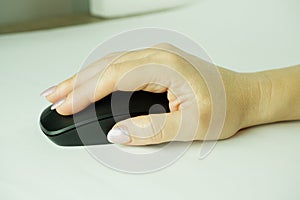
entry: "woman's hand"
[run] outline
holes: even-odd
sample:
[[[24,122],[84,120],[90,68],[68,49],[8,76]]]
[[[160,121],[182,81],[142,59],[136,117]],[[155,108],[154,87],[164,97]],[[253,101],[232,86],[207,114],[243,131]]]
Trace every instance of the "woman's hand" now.
[[[217,68],[221,76],[226,94],[225,102],[225,122],[219,134],[208,135],[208,130],[211,120],[213,106],[210,92],[205,80],[202,75],[201,70],[211,71],[216,69],[214,65],[187,53],[169,44],[161,44],[148,49],[129,52],[120,52],[111,54],[88,66],[70,78],[42,93],[53,104],[52,108],[62,115],[68,115],[78,112],[86,107],[91,103],[99,100],[116,90],[132,91],[141,90],[158,93],[167,92],[169,103],[170,113],[145,115],[125,120],[116,124],[108,134],[108,140],[114,143],[130,145],[144,145],[161,143],[171,141],[187,141],[208,139],[215,140],[229,138],[242,128],[258,124],[281,120],[273,117],[274,105],[270,104],[272,81],[267,75],[262,73],[248,74],[237,73],[220,67]],[[196,62],[200,69],[195,68],[189,61]]]

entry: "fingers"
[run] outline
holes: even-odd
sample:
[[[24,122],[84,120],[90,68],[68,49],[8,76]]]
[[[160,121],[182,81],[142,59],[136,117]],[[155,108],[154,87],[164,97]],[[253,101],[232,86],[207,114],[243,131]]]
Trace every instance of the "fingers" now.
[[[64,103],[61,103],[57,109],[57,112],[63,115],[67,115],[75,113],[87,107],[90,103],[95,102],[101,99],[114,91],[118,90],[127,91],[131,91],[144,90],[152,92],[165,92],[172,82],[175,81],[175,77],[179,75],[175,71],[171,71],[171,73],[169,69],[158,64],[149,64],[149,59],[148,57],[137,60],[124,62],[111,65],[99,76],[95,76],[84,83],[69,93]]]
[[[116,90],[130,91],[141,90],[147,87],[148,89],[152,89],[157,92],[158,88],[148,86],[144,84],[152,81],[153,75],[148,73],[146,77],[144,74],[146,73],[139,71],[134,72],[136,73],[128,73],[127,77],[121,77],[126,74],[125,69],[129,70],[129,66],[133,66],[134,63],[131,64],[127,63],[128,64],[122,63],[122,70],[114,67],[110,67],[99,76],[100,77],[96,76],[86,82],[73,90],[74,91],[70,92],[64,102],[59,105],[57,112],[63,115],[68,115],[79,112],[90,104],[99,100]],[[138,85],[142,86],[137,88]]]
[[[70,78],[64,81],[56,86],[53,86],[49,88],[43,92],[42,92],[41,96],[45,96],[47,99],[49,101],[53,103],[54,103],[60,100],[64,97],[70,92],[73,90],[74,80],[75,82],[76,77],[75,75]]]
[[[154,52],[152,48],[146,49],[127,52],[115,52],[108,55],[93,63],[89,66],[83,69],[79,72],[70,78],[62,82],[55,86],[49,88],[41,93],[41,97],[42,96],[46,97],[49,101],[53,103],[58,101],[67,96],[67,94],[71,92],[75,87],[80,85],[86,81],[102,71],[108,65],[114,63],[114,64],[141,59],[146,57],[150,55]],[[164,43],[153,46],[154,48],[172,51],[178,50],[179,49],[167,43]]]
[[[109,65],[114,63],[115,64],[121,63],[130,60],[132,61],[146,57],[151,54],[151,49],[142,50],[127,52],[118,52],[112,53],[95,62],[89,66],[83,69],[79,72],[70,78],[62,82],[56,86],[51,87],[41,93],[41,96],[47,97],[47,100],[53,103],[60,101],[64,98],[66,98],[69,93],[79,86],[83,84],[93,77],[100,74]]]
[[[83,84],[77,87],[67,95],[67,96],[62,103],[58,106],[57,107],[56,111],[62,115],[70,115],[78,112],[85,108],[90,104],[106,96],[111,93],[114,89],[114,87],[115,73],[105,72],[108,74],[106,75],[100,75],[100,77],[95,76],[92,78],[88,80]],[[99,91],[97,91],[97,88],[99,88]],[[97,98],[95,98],[95,95],[97,95]]]
[[[177,55],[164,51],[150,49],[136,51],[123,53],[120,57],[116,58],[120,54],[114,54],[95,63],[64,82],[53,88],[54,92],[47,94],[47,98],[49,101],[54,103],[51,109],[56,109],[59,114],[66,115],[73,114],[80,111],[89,105],[89,104],[99,100],[116,90],[129,91],[143,90],[153,92],[164,92],[171,88],[177,88],[176,85],[182,83],[182,77],[178,76],[183,72],[178,73],[177,68],[181,66]],[[174,105],[172,110],[176,110],[176,105]]]
[[[178,140],[177,135],[180,124],[181,114],[178,110],[177,112],[161,114],[153,114],[131,118],[120,122],[115,125],[110,131],[107,136],[108,140],[113,143],[129,145],[142,145],[157,144],[171,141]]]
[[[115,52],[104,57],[98,61],[97,61],[93,63],[89,66],[83,69],[79,72],[70,78],[62,82],[56,86],[51,87],[43,92],[42,91],[41,96],[46,96],[47,100],[53,103],[59,101],[64,98],[72,91],[77,87],[79,86],[94,76],[102,71],[112,62],[117,58],[125,52]]]

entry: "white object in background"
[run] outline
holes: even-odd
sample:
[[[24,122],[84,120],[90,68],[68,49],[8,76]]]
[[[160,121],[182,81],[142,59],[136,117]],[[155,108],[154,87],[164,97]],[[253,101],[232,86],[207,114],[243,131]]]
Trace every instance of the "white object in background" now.
[[[90,13],[95,16],[98,16],[108,18],[118,17],[137,14],[159,10],[180,6],[190,2],[194,0],[164,0],[160,1],[156,0],[90,0]]]

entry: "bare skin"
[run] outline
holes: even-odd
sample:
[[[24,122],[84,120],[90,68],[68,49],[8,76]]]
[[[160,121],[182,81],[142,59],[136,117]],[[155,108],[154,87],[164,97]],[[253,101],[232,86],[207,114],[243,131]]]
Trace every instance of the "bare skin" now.
[[[198,73],[189,61],[193,60],[204,70],[213,69],[214,65],[187,53],[169,44],[161,44],[151,48],[137,51],[112,53],[87,67],[68,79],[42,93],[58,112],[63,115],[70,115],[80,111],[91,103],[99,100],[114,91],[119,90],[131,91],[136,90],[142,90],[152,92],[168,92],[170,113],[141,116],[122,121],[116,124],[108,134],[108,140],[114,143],[129,145],[143,145],[156,144],[170,141],[214,140],[225,139],[234,135],[241,129],[261,124],[292,120],[300,120],[300,66],[296,66],[280,69],[251,73],[238,73],[221,67],[217,67],[221,76],[226,94],[226,109],[225,122],[221,132],[216,136],[210,137],[207,132],[209,127],[212,113],[212,104],[210,92],[202,75]],[[190,114],[191,119],[183,119],[184,113]],[[192,127],[196,127],[193,133]]]

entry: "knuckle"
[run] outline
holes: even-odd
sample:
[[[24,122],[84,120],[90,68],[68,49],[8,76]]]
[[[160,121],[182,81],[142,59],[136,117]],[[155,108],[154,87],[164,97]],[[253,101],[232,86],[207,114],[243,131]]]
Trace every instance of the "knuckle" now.
[[[62,91],[68,91],[72,88],[77,76],[75,75],[73,76],[70,78],[69,78],[58,85],[58,91],[64,92]]]
[[[176,48],[176,47],[169,43],[165,42],[164,43],[160,43],[153,46],[154,47],[163,49],[168,50],[172,50]]]
[[[124,126],[129,128],[129,133],[132,139],[130,144],[133,145],[144,145],[157,144],[162,142],[164,137],[163,129],[159,129],[155,128],[153,123],[149,115],[144,115],[146,116],[142,116],[135,118],[131,118],[127,120],[122,121],[117,124],[120,126]]]
[[[211,118],[212,107],[211,103],[211,99],[208,97],[209,98],[204,98],[202,99],[200,104],[199,105],[200,122],[201,126],[208,126],[210,124]]]
[[[113,52],[108,54],[104,56],[104,58],[115,57],[124,53],[126,52],[124,51],[120,51],[118,52]]]
[[[173,65],[174,64],[179,63],[177,62],[181,59],[180,58],[177,54],[170,52],[161,50],[157,50],[156,53],[151,56],[154,61],[158,63],[167,64]]]

